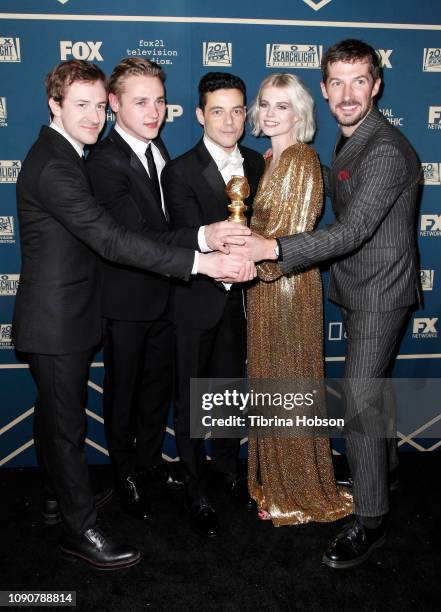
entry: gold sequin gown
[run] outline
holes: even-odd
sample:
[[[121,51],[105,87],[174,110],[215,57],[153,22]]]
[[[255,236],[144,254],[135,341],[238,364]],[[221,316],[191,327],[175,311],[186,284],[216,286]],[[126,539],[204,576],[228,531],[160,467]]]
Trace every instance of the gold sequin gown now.
[[[322,379],[324,375],[323,338],[322,287],[320,273],[317,268],[284,276],[276,263],[267,262],[258,265],[259,281],[248,290],[248,378],[253,379]],[[281,438],[249,436],[248,481],[251,496],[256,500],[258,507],[270,513],[273,524],[277,526],[316,522],[334,521],[353,512],[351,494],[336,487],[329,442],[327,438],[311,437]],[[306,144],[298,143],[283,151],[278,164],[264,187],[262,178],[253,204],[252,229],[267,237],[277,237],[312,230],[321,211],[323,194],[320,164],[314,151]]]

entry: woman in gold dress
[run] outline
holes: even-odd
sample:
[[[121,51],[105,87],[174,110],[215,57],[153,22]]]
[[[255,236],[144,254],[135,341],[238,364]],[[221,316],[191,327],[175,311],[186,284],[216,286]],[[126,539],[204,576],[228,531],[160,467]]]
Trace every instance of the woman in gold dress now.
[[[314,134],[313,99],[298,78],[290,74],[274,74],[263,81],[251,112],[253,135],[263,134],[271,139],[272,154],[266,161],[266,166],[254,201],[251,228],[261,235],[272,238],[312,230],[322,209],[323,193],[321,170],[317,154],[305,143],[312,140]],[[248,290],[248,379],[324,379],[322,289],[320,273],[317,268],[284,276],[276,263],[266,262],[257,265],[259,281]],[[322,437],[271,437],[249,435],[248,479],[250,494],[257,501],[260,519],[271,519],[275,526],[335,520],[352,513],[351,495],[336,488],[329,439]]]

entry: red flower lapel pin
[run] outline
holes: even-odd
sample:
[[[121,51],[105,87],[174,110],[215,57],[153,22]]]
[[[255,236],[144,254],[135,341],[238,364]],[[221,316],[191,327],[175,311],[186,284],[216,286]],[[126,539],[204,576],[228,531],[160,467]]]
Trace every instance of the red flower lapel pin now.
[[[341,170],[338,174],[337,176],[338,180],[343,181],[345,181],[349,179],[350,178],[350,174],[348,170]]]

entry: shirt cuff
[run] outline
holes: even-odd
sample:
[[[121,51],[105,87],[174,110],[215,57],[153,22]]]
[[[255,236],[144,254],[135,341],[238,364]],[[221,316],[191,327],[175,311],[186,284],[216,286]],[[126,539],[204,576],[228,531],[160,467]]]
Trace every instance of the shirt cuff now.
[[[195,256],[192,269],[191,271],[191,275],[195,275],[198,274],[199,255],[199,252],[195,251]]]
[[[206,225],[199,227],[197,238],[200,251],[203,253],[211,252],[212,251],[207,244],[205,237],[205,229]]]
[[[275,250],[277,257],[277,261],[283,261],[283,255],[282,246],[281,242],[279,238],[276,238],[277,245],[275,249]]]

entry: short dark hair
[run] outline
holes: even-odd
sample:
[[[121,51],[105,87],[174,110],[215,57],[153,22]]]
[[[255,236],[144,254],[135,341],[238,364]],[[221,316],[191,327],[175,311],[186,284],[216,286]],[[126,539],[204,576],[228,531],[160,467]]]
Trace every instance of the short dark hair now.
[[[81,60],[73,60],[65,61],[60,63],[47,75],[45,80],[46,90],[48,100],[52,98],[61,105],[65,96],[66,88],[76,82],[88,82],[93,83],[97,81],[102,81],[104,86],[106,86],[106,79],[105,75],[97,65]]]
[[[229,73],[217,72],[209,72],[201,78],[198,88],[199,94],[199,107],[204,111],[207,99],[207,94],[222,89],[237,89],[242,92],[244,100],[244,105],[246,105],[246,87],[244,81],[239,77]]]
[[[112,93],[119,97],[123,91],[124,87],[124,80],[131,76],[143,76],[158,77],[163,84],[165,81],[165,74],[163,70],[156,62],[136,57],[126,57],[119,62],[112,71],[109,81],[108,89],[109,93]]]
[[[381,77],[381,68],[379,58],[375,50],[371,46],[364,42],[356,39],[346,39],[330,47],[322,58],[321,64],[322,78],[325,84],[328,76],[328,66],[339,61],[351,63],[367,59],[369,63],[369,71],[374,81]]]

